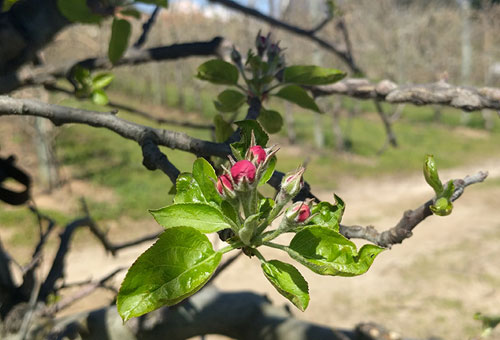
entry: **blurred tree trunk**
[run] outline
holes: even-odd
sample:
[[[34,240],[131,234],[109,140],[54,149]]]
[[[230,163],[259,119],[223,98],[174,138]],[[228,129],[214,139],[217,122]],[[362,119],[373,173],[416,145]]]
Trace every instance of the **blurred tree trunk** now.
[[[334,97],[334,101],[330,108],[332,117],[332,131],[334,136],[335,144],[335,149],[337,152],[341,152],[345,151],[345,140],[340,124],[340,115],[342,104],[341,97]]]
[[[33,137],[33,142],[35,146],[38,162],[40,181],[44,191],[50,192],[54,189],[59,186],[61,182],[58,161],[56,155],[56,151],[54,143],[55,135],[55,131],[53,123],[47,119],[38,117],[36,117],[31,121],[34,132]],[[35,88],[33,96],[34,97],[45,102],[49,102],[48,94],[43,88]]]
[[[461,85],[469,85],[470,80],[472,48],[471,43],[471,24],[470,20],[471,12],[471,7],[470,0],[458,0],[460,5],[462,26],[461,41],[461,54],[462,58],[461,63]],[[462,111],[462,124],[467,124],[470,118],[470,114]]]
[[[284,118],[285,120],[286,127],[288,140],[290,144],[295,144],[296,142],[295,121],[294,117],[293,106],[289,102],[285,102],[284,106],[285,106]]]

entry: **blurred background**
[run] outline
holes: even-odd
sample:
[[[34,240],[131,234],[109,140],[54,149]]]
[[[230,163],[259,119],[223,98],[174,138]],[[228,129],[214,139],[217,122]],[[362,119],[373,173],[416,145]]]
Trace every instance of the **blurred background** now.
[[[432,191],[425,183],[421,171],[424,154],[433,153],[444,181],[488,169],[490,175],[485,183],[468,188],[449,218],[432,216],[417,227],[413,237],[381,255],[367,274],[354,279],[317,277],[301,269],[311,286],[311,303],[309,309],[297,317],[332,326],[351,328],[359,321],[376,321],[404,334],[419,337],[437,336],[448,339],[471,338],[480,334],[480,323],[472,319],[475,312],[500,314],[500,209],[500,119],[495,111],[465,113],[448,107],[382,104],[398,140],[399,147],[386,146],[386,134],[372,101],[362,101],[343,96],[330,96],[317,99],[324,113],[318,114],[273,100],[267,105],[283,114],[284,126],[270,141],[281,146],[277,170],[288,171],[303,163],[308,164],[305,177],[318,197],[332,201],[334,191],[347,202],[345,224],[375,225],[380,231],[394,226],[405,210],[415,208],[432,197]],[[0,155],[17,154],[20,166],[31,174],[34,184],[34,200],[39,208],[63,226],[81,213],[79,198],[84,196],[92,216],[116,240],[125,240],[160,229],[146,211],[171,203],[170,180],[161,172],[150,172],[143,167],[141,151],[136,144],[105,130],[84,126],[55,127],[42,119],[0,117]],[[339,15],[343,17],[349,34],[355,59],[371,81],[388,79],[400,84],[432,83],[441,80],[457,85],[500,87],[500,6],[495,1],[467,0],[358,0],[337,2]],[[196,68],[207,58],[182,59],[113,69],[116,77],[107,91],[111,101],[135,108],[157,117],[172,120],[172,124],[157,124],[126,110],[120,110],[120,117],[140,123],[185,132],[198,138],[212,139],[212,130],[178,126],[178,121],[210,125],[217,114],[213,101],[222,88],[195,79]],[[257,31],[270,32],[285,50],[288,64],[314,64],[349,71],[348,67],[333,54],[309,41],[223,7],[202,1],[176,0],[160,13],[147,41],[147,47],[206,40],[220,35],[229,40],[244,54],[254,43]],[[61,33],[43,53],[46,62],[55,65],[106,54],[109,40],[109,24],[99,26],[75,25]],[[102,276],[118,264],[129,265],[146,246],[128,250],[115,259],[107,255],[86,232],[78,232],[71,257],[70,277],[76,280]],[[3,242],[21,262],[28,262],[38,234],[36,219],[27,208],[0,205],[0,234]],[[325,2],[320,0],[249,0],[240,2],[281,20],[306,28],[316,26],[324,18]],[[249,267],[247,258],[241,258],[214,282],[223,289],[236,290],[250,289],[267,295],[279,305],[285,302],[265,280],[256,261]],[[19,97],[32,97],[58,104],[97,110],[110,110],[91,103],[41,89],[29,89],[13,94]],[[109,292],[99,292],[64,313],[110,304],[113,297]],[[195,156],[173,150],[165,150],[181,171],[189,171]],[[329,41],[344,43],[334,20],[317,35]],[[133,42],[140,33],[142,21],[135,21]],[[144,21],[151,9],[144,5]],[[233,118],[244,118],[243,110]],[[500,339],[498,330],[490,338]]]

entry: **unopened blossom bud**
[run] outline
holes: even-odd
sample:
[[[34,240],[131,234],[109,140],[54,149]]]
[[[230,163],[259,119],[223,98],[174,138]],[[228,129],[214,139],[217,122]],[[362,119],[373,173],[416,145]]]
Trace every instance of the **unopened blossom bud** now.
[[[269,61],[271,61],[280,54],[281,50],[278,44],[271,44],[268,49],[267,52],[267,56]]]
[[[285,193],[288,196],[293,198],[300,192],[303,187],[304,183],[303,178],[303,174],[306,168],[300,167],[296,172],[287,174],[283,179],[281,185],[281,191]]]
[[[295,228],[308,222],[311,215],[311,210],[310,205],[303,202],[296,202],[290,207],[286,210],[284,219],[283,219],[281,225],[280,223],[279,230],[282,232],[287,232],[295,229]]]
[[[231,59],[236,65],[240,65],[241,63],[241,55],[237,49],[233,46],[231,53]]]
[[[256,46],[258,53],[259,56],[262,56],[266,50],[268,45],[270,35],[269,37],[269,35],[266,37],[261,35],[260,32],[259,32],[256,38]]]
[[[234,197],[235,195],[233,188],[233,186],[228,175],[226,174],[219,176],[219,177],[216,184],[216,188],[219,193],[222,197]]]
[[[256,145],[249,148],[249,155],[251,160],[255,160],[255,163],[258,164],[264,162],[267,156],[267,154],[265,150],[260,146],[258,145]]]
[[[292,206],[292,212],[298,213],[295,219],[296,223],[301,223],[303,222],[311,216],[311,211],[309,206],[302,202],[298,202]]]
[[[250,183],[254,182],[256,173],[256,168],[254,164],[247,160],[242,160],[235,163],[230,169],[231,175],[235,183],[238,184],[245,179]]]

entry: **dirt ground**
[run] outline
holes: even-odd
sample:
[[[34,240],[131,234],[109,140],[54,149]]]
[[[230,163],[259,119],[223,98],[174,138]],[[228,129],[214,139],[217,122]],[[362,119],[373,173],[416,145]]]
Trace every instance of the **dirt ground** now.
[[[480,333],[479,323],[472,318],[476,311],[493,314],[500,313],[500,187],[500,160],[491,160],[475,166],[450,170],[441,172],[443,178],[457,178],[482,170],[490,171],[489,180],[497,184],[482,183],[467,188],[465,194],[456,202],[453,213],[447,217],[431,216],[416,228],[413,237],[379,255],[367,274],[354,278],[324,277],[317,275],[298,265],[310,286],[311,302],[306,312],[294,311],[298,318],[329,326],[351,328],[361,321],[372,321],[380,323],[406,336],[419,337],[439,336],[444,339],[467,339]],[[409,177],[368,179],[362,180],[345,179],[336,192],[348,203],[343,224],[372,224],[381,231],[396,224],[405,209],[415,208],[431,197],[432,192],[419,173]],[[90,242],[83,247],[75,247],[67,260],[72,264],[69,269],[68,282],[101,277],[117,266],[128,266],[148,245],[143,245],[122,251],[116,258],[107,255],[97,244]],[[265,294],[278,305],[287,303],[262,276],[258,260],[241,257],[215,280],[215,286],[227,291],[250,290]],[[110,303],[111,296],[106,293],[96,293],[64,313],[68,313]],[[127,233],[126,239],[145,230],[159,230],[152,220],[145,220],[137,224],[137,232]],[[121,221],[110,226],[111,237],[119,234],[119,230],[132,221]],[[286,255],[272,250],[263,252],[266,257],[288,260]],[[332,200],[332,193],[313,187],[321,199]],[[497,329],[491,339],[500,339],[500,333]],[[118,285],[123,277],[123,273],[113,281]]]
[[[455,203],[453,213],[447,217],[430,216],[415,229],[413,237],[379,255],[366,275],[353,278],[325,277],[314,274],[304,267],[297,265],[309,283],[311,299],[308,309],[303,313],[291,307],[298,318],[329,326],[351,328],[361,321],[372,321],[380,323],[406,336],[415,337],[437,336],[446,339],[469,339],[480,334],[479,323],[472,318],[474,313],[479,311],[486,314],[500,314],[500,159],[492,159],[475,165],[440,172],[442,179],[460,178],[480,170],[488,170],[490,174],[486,182],[468,187],[462,197]],[[432,191],[420,174],[409,176],[363,179],[344,178],[335,192],[346,201],[347,206],[343,224],[373,225],[382,231],[395,225],[405,210],[417,207],[432,196]],[[67,283],[104,276],[118,266],[128,266],[151,244],[146,244],[121,251],[116,257],[109,256],[92,238],[80,233],[68,257]],[[265,294],[278,305],[287,303],[263,277],[258,260],[241,257],[217,278],[214,284],[222,290],[230,291],[249,290]],[[72,181],[51,195],[36,194],[35,200],[40,207],[71,212],[77,208],[77,203],[67,200],[71,196],[101,197],[107,200],[112,199],[114,193],[81,181]],[[131,239],[142,234],[162,230],[151,218],[140,221],[123,219],[100,226],[109,229],[109,237],[116,241]],[[110,293],[98,291],[62,313],[68,314],[109,304],[113,297]],[[314,186],[313,191],[323,200],[333,200],[333,193]],[[0,133],[10,141],[17,132],[0,123]],[[266,258],[289,260],[287,256],[274,250],[263,252]],[[21,162],[27,168],[33,167],[36,161],[26,156]],[[29,255],[29,249],[14,249],[13,253]],[[8,239],[9,230],[0,230],[2,240]],[[117,288],[123,277],[124,272],[113,280]],[[500,330],[496,329],[491,339],[500,339]],[[213,238],[218,248],[222,245],[217,239]],[[50,259],[54,252],[48,252],[46,259]],[[5,149],[15,153],[9,146]]]

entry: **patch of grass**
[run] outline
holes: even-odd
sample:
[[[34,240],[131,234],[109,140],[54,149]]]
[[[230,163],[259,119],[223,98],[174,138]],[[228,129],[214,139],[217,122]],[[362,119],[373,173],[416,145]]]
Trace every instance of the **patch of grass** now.
[[[38,238],[39,227],[37,218],[27,207],[23,206],[21,207],[10,207],[7,209],[0,209],[0,227],[9,229],[11,233],[9,240],[9,245],[13,246],[34,245]],[[59,211],[51,209],[39,209],[41,213],[51,218],[55,223],[57,227],[62,227],[77,216],[71,217]]]

